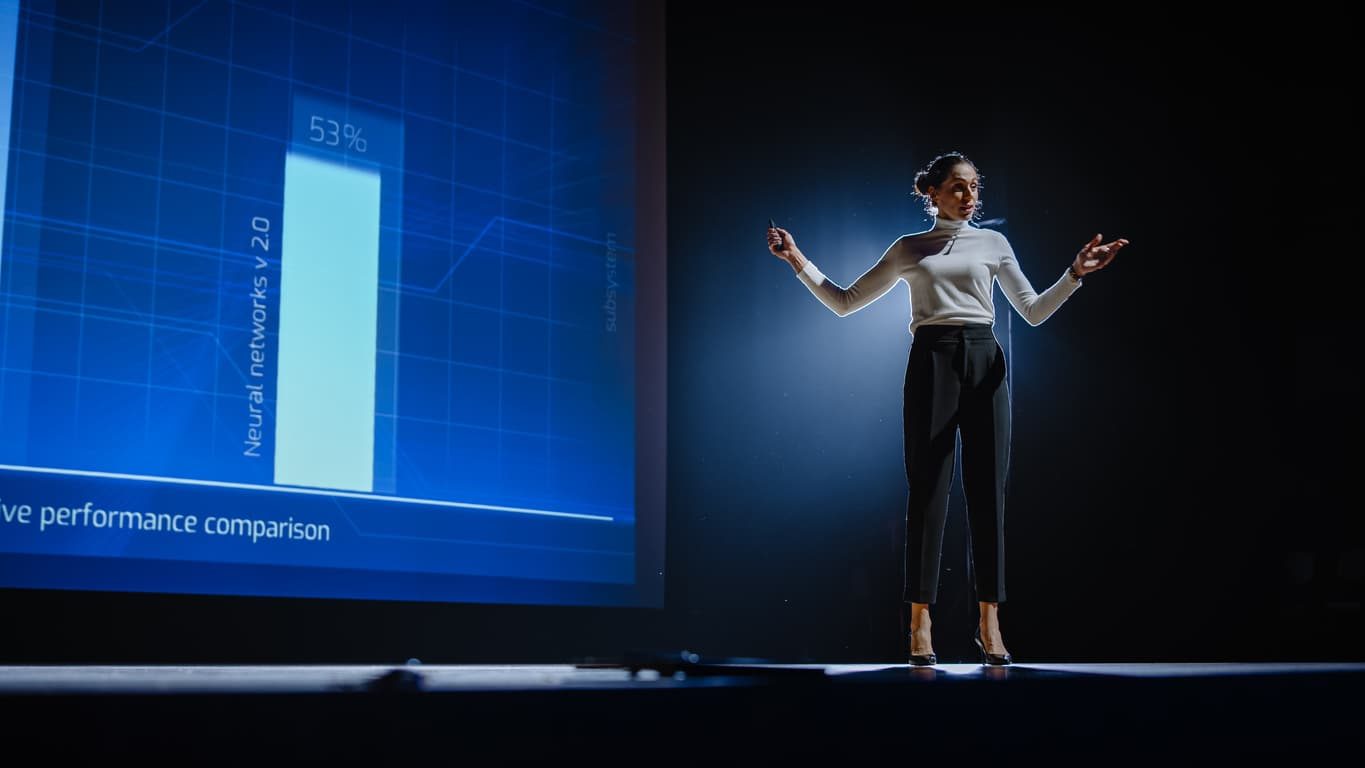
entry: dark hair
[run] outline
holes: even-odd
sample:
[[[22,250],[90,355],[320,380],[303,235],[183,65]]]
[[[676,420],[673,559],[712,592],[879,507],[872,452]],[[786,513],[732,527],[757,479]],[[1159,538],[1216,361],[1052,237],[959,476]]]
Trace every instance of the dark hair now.
[[[914,181],[914,192],[923,198],[927,209],[932,209],[932,202],[927,194],[928,188],[941,186],[955,166],[961,163],[968,164],[978,171],[978,185],[981,185],[981,177],[976,165],[960,152],[953,151],[942,154],[933,159],[926,167],[916,173]]]

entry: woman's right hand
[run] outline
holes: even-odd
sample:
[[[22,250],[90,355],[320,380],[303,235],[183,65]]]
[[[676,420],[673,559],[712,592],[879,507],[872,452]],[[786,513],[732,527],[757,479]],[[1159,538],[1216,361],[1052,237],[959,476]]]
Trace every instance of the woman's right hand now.
[[[794,240],[788,231],[779,227],[769,227],[767,231],[768,245],[769,249],[772,254],[786,262],[798,271],[805,267],[805,260],[803,255],[797,247]]]
[[[767,233],[769,251],[780,258],[786,258],[783,248],[788,244],[795,245],[789,233],[778,227],[768,227]]]

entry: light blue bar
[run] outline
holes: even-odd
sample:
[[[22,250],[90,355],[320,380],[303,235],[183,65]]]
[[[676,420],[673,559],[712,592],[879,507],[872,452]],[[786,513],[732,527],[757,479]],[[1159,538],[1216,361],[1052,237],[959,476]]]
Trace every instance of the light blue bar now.
[[[373,490],[381,184],[380,175],[290,152],[286,156],[281,263],[275,462],[274,483],[367,492]]]
[[[19,5],[19,0],[0,0],[0,259],[3,259],[4,212],[6,200],[8,155],[11,125],[14,73],[16,65]],[[3,262],[0,260],[0,274],[3,274]]]

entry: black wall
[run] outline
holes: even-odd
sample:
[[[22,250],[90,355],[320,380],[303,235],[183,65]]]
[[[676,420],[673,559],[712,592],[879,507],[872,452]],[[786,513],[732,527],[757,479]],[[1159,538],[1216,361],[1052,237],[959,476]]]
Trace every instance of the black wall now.
[[[1361,659],[1362,526],[1351,486],[1359,387],[1348,374],[1359,346],[1354,333],[1361,247],[1348,234],[1359,169],[1340,34],[1329,19],[1188,18],[1150,11],[1040,17],[842,3],[808,10],[675,7],[670,26],[672,482],[677,609],[695,645],[813,660],[901,658],[906,617],[900,610],[905,503],[899,412],[909,319],[904,286],[843,320],[828,312],[764,247],[762,227],[774,215],[827,275],[846,286],[897,236],[929,223],[908,196],[913,171],[943,150],[964,150],[985,174],[985,216],[1001,216],[1024,271],[1039,291],[1049,286],[1091,234],[1128,237],[1133,244],[1042,325],[1031,329],[998,300],[997,335],[1010,332],[1014,435],[1007,513],[1007,598],[1000,615],[1007,646],[1022,660],[1141,660]],[[975,599],[967,584],[961,499],[953,500],[934,634],[940,658],[970,658]]]

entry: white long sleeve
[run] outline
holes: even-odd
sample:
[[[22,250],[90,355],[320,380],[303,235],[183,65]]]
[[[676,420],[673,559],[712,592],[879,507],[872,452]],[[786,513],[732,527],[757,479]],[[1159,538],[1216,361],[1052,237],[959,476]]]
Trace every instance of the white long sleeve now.
[[[845,289],[827,279],[808,259],[806,266],[798,275],[815,296],[841,318],[868,305],[887,293],[901,277],[894,261],[888,257],[892,249],[888,249],[881,259]]]
[[[995,276],[1004,295],[1021,317],[1032,326],[1040,325],[1081,285],[1080,281],[1071,280],[1066,269],[1055,283],[1042,294],[1037,294],[1019,266],[1009,243],[1003,235],[998,236],[1004,252]]]
[[[938,219],[930,230],[903,236],[894,242],[872,267],[845,289],[824,276],[810,260],[798,276],[816,298],[841,317],[861,309],[887,293],[902,278],[909,286],[912,321],[908,327],[912,335],[918,326],[928,324],[995,323],[991,287],[997,280],[1005,297],[1025,321],[1034,326],[1041,324],[1081,285],[1064,272],[1047,290],[1038,295],[1020,268],[1008,240],[999,232],[973,227],[962,222]]]

